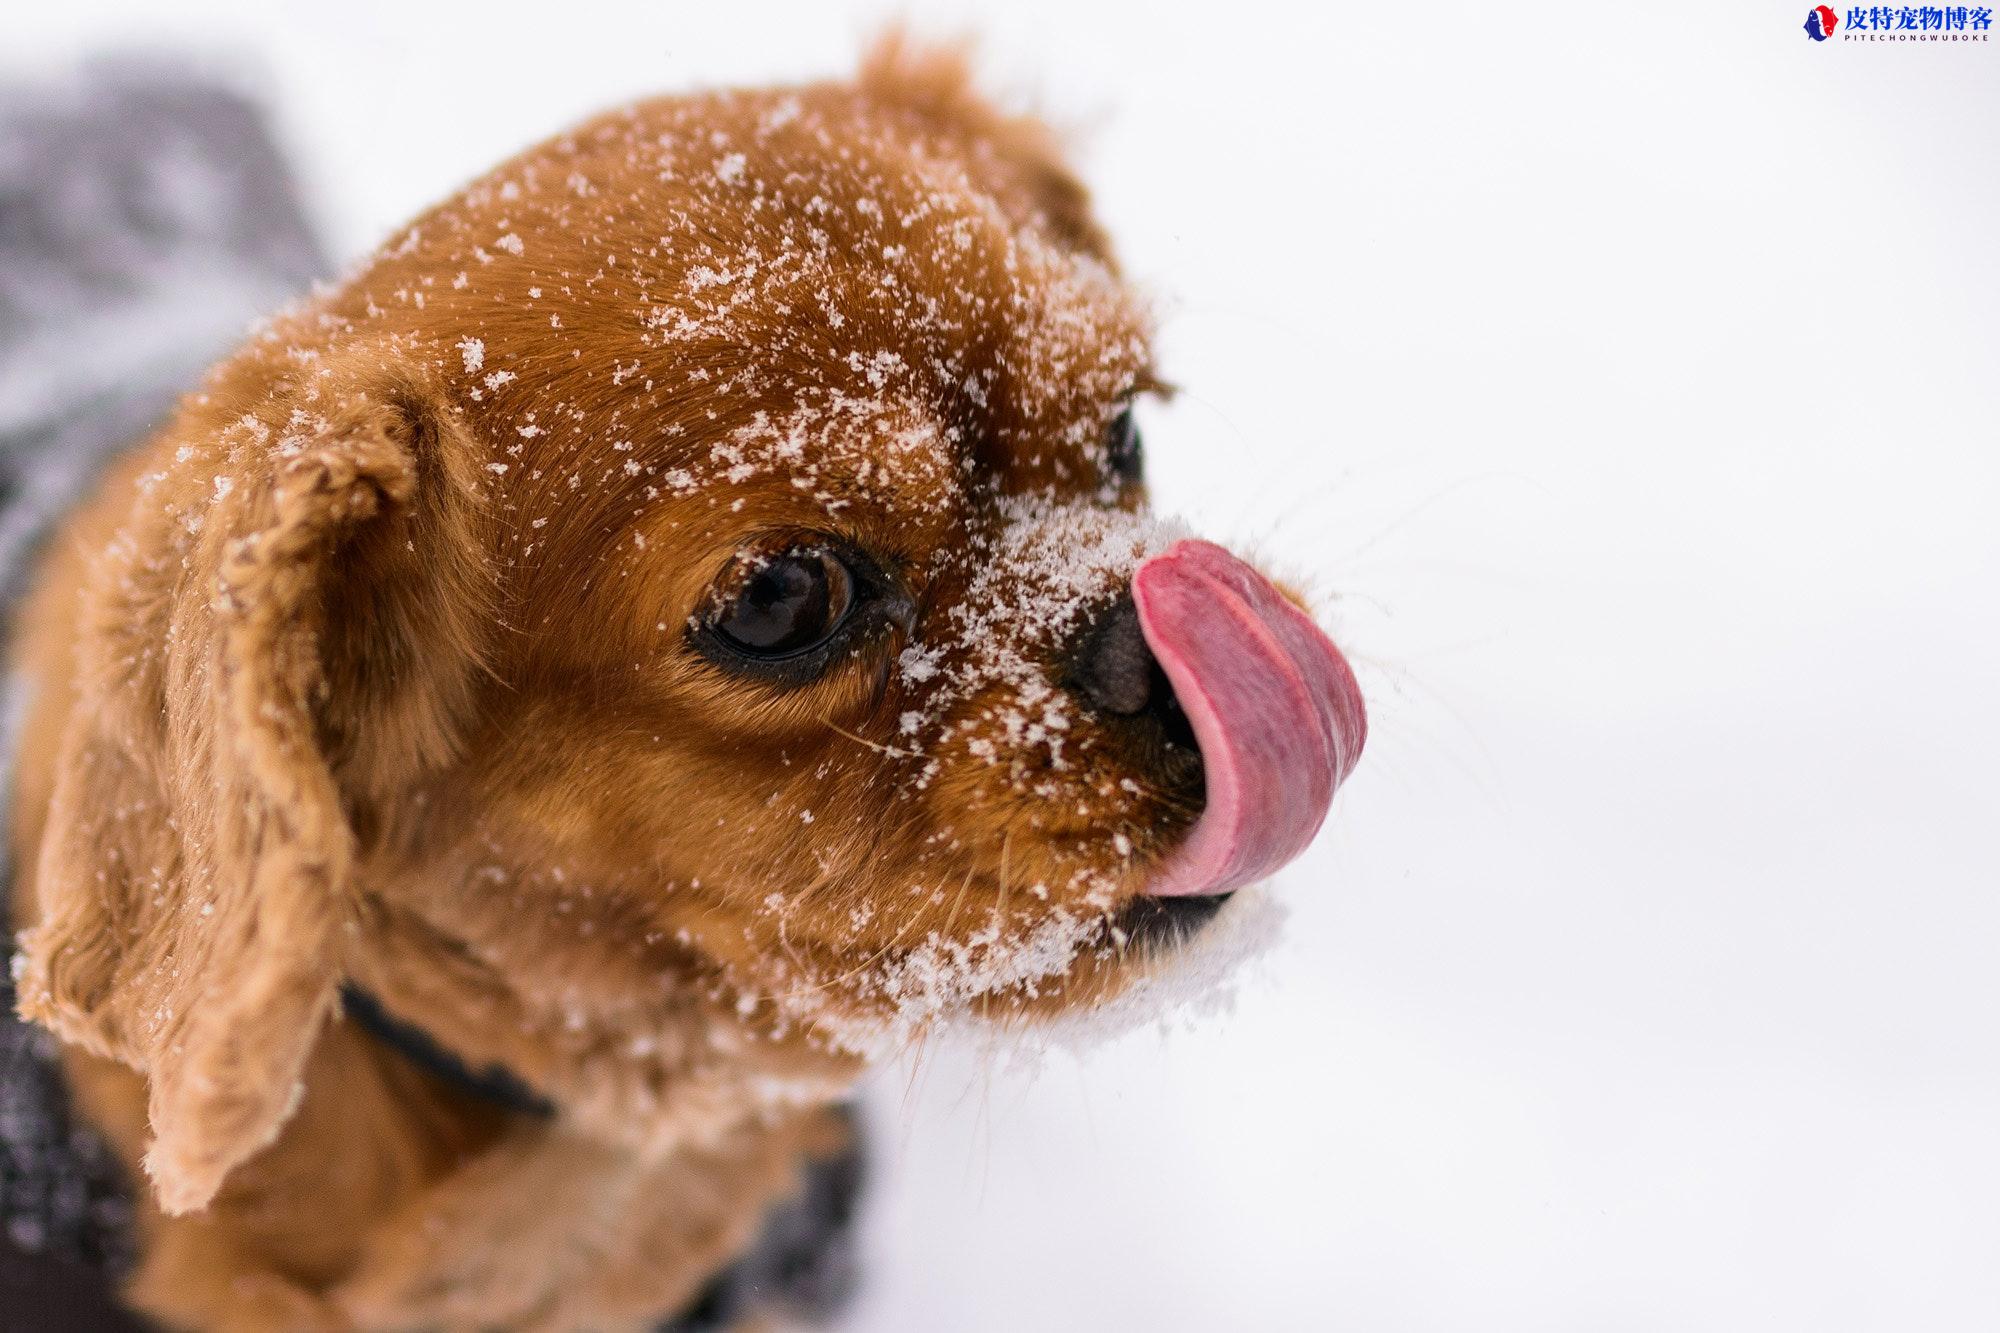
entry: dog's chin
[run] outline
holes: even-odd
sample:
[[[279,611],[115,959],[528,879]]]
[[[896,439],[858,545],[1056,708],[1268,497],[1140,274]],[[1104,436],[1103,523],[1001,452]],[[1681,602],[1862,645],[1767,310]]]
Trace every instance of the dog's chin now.
[[[1057,1034],[1066,1042],[1085,1031],[1120,1032],[1225,990],[1238,962],[1269,945],[1283,912],[1259,886],[1211,895],[1131,896],[1085,917],[1056,911],[1004,939],[938,940],[880,957],[873,967],[768,978],[763,994],[778,997],[781,1010],[833,1047],[872,1058],[893,1055],[917,1042],[952,1033],[1005,1034],[1035,1045],[1038,1032]],[[804,961],[794,946],[791,962]]]
[[[1264,884],[1256,884],[1225,894],[1205,896],[1141,897],[1127,903],[1106,920],[1104,944],[1080,953],[1070,968],[1030,995],[1014,995],[960,1015],[948,1026],[981,1042],[998,1036],[999,1043],[981,1047],[1002,1060],[1033,1068],[1049,1048],[1081,1054],[1135,1031],[1162,1032],[1228,1010],[1251,961],[1271,948],[1281,935],[1286,910]]]

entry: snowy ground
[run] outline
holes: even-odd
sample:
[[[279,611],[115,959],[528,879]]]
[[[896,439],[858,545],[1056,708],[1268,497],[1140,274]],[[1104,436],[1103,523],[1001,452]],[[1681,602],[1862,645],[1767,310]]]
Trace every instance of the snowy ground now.
[[[1313,578],[1367,674],[1377,732],[1323,842],[1283,880],[1291,928],[1232,1016],[1166,1042],[1143,1036],[1029,1082],[951,1055],[879,1078],[876,1117],[887,1180],[874,1199],[871,1286],[852,1329],[1939,1329],[2000,1327],[2000,908],[1993,837],[2000,724],[2000,437],[2000,43],[1943,47],[1807,41],[1804,3],[1114,6],[1020,0],[1000,6],[906,6],[930,29],[985,31],[999,85],[1029,90],[1092,131],[1085,162],[1133,271],[1168,298],[1167,365],[1189,391],[1146,423],[1159,500]],[[96,2],[10,12],[0,72],[44,72],[105,44],[202,51],[271,97],[339,251],[351,256],[449,185],[587,109],[645,90],[838,70],[876,8],[745,6],[338,3],[301,18],[269,4]]]

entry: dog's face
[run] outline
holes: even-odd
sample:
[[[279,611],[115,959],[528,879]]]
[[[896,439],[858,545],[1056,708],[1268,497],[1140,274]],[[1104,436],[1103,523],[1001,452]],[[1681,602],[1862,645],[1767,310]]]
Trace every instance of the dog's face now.
[[[968,93],[956,64],[888,53],[857,84],[656,102],[604,117],[523,156],[424,217],[341,287],[275,325],[214,379],[142,504],[152,535],[120,533],[107,620],[136,626],[105,659],[198,640],[193,623],[268,625],[274,669],[311,667],[294,691],[311,724],[264,736],[290,695],[249,690],[213,723],[238,740],[202,743],[173,711],[207,690],[260,678],[219,628],[212,655],[160,683],[169,743],[212,768],[245,753],[280,771],[317,746],[352,843],[336,837],[312,864],[354,862],[358,913],[326,915],[324,954],[361,958],[373,928],[398,921],[442,945],[422,967],[486,967],[591,1023],[697,978],[708,997],[772,1031],[799,1027],[848,1046],[971,1008],[1013,1015],[1088,1002],[1309,841],[1363,741],[1361,702],[1342,658],[1288,599],[1242,561],[1150,518],[1133,401],[1156,389],[1145,317],[1042,129],[996,116]],[[278,830],[315,827],[287,804],[318,789],[263,775],[256,789],[276,813],[195,841],[203,857],[237,846],[256,880]],[[175,558],[198,575],[169,594],[131,594]],[[309,653],[281,636],[309,627]]]
[[[638,928],[723,964],[736,991],[824,1024],[1088,997],[1114,981],[1132,943],[1165,941],[1206,915],[1223,893],[1299,850],[1360,746],[1359,704],[1340,658],[1256,573],[1148,518],[1134,399],[1154,388],[1145,311],[1113,269],[1074,186],[1021,128],[847,89],[678,103],[600,122],[496,175],[417,230],[405,283],[430,277],[428,327],[455,335],[444,368],[478,435],[497,446],[482,491],[504,518],[499,560],[514,588],[506,616],[520,633],[506,745],[482,818],[493,831],[554,826],[542,863],[567,867],[561,882],[533,877],[550,910],[586,889],[617,901],[623,921],[579,921],[614,938]],[[1295,789],[1240,795],[1224,819],[1244,861],[1162,879],[1201,814],[1215,767],[1260,769],[1295,754],[1292,772],[1226,775]],[[1160,588],[1146,603],[1132,577],[1147,557]]]

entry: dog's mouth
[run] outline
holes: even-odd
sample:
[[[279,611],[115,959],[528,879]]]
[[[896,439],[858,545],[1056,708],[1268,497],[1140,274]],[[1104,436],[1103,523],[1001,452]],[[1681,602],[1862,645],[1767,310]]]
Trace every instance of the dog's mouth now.
[[[1134,923],[1141,931],[1181,935],[1213,916],[1229,892],[1270,876],[1303,852],[1323,823],[1335,790],[1355,767],[1368,730],[1363,700],[1349,665],[1321,630],[1262,574],[1217,545],[1185,539],[1138,565],[1131,590],[1146,645],[1163,670],[1202,754],[1203,810],[1187,837],[1154,874]]]
[[[1124,750],[1119,757],[1164,809],[1170,796],[1180,838],[1135,860],[1130,834],[1114,870],[1103,865],[1104,825],[1087,823],[1084,837],[1027,841],[1027,854],[979,880],[996,905],[956,932],[967,890],[931,892],[945,924],[911,941],[854,940],[872,912],[845,934],[837,916],[824,936],[793,929],[771,950],[752,950],[761,986],[849,1050],[884,1051],[898,1037],[970,1011],[985,1016],[988,997],[1006,997],[1010,1013],[1051,1016],[1110,999],[1134,981],[1133,995],[1161,995],[1155,984],[1218,977],[1233,945],[1262,936],[1236,893],[1267,878],[1301,854],[1324,823],[1335,791],[1355,767],[1367,735],[1363,700],[1346,660],[1306,614],[1252,567],[1209,542],[1181,539],[1139,563],[1130,576],[1129,597],[1113,603],[1083,632],[1063,685],[1085,701]],[[1217,948],[1179,949],[1221,917]],[[1201,784],[1198,812],[1183,803],[1180,781]],[[1179,951],[1187,967],[1149,965]],[[1031,891],[1007,901],[1008,883]],[[1051,902],[1050,884],[1061,885],[1065,896]]]
[[[1114,941],[1124,948],[1142,947],[1173,948],[1183,943],[1216,917],[1231,897],[1232,893],[1202,894],[1146,895],[1130,901],[1113,920]]]

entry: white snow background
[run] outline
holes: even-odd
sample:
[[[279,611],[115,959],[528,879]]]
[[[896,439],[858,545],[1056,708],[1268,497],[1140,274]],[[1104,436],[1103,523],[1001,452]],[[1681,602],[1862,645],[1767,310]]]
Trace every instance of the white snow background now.
[[[851,1330],[1939,1330],[2000,1328],[2000,781],[2000,379],[2000,47],[1809,42],[1800,3],[991,3],[901,5],[927,31],[985,33],[990,87],[1028,96],[1087,132],[1080,159],[1133,275],[1167,299],[1163,359],[1187,393],[1143,420],[1159,505],[1312,577],[1370,692],[1375,734],[1320,843],[1279,882],[1292,919],[1232,1014],[1166,1040],[1144,1033],[1028,1080],[958,1054],[877,1077],[868,1285]],[[195,52],[268,98],[338,253],[352,258],[451,186],[596,107],[655,90],[838,73],[888,8],[870,4],[91,2],[11,5],[0,25],[0,73],[44,76],[102,48]]]

